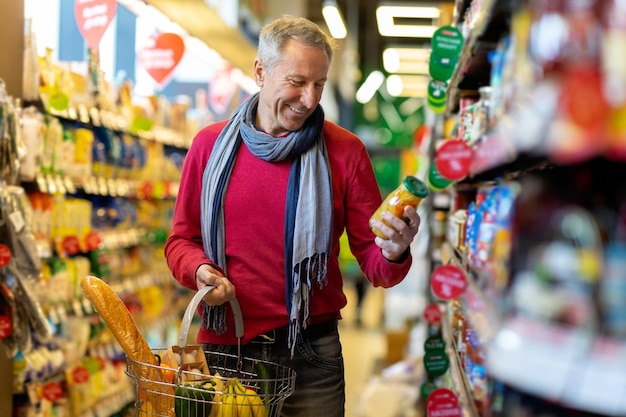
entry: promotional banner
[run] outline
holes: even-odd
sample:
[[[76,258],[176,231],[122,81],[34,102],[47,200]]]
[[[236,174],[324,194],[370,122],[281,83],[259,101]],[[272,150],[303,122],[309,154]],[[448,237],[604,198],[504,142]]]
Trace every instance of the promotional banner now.
[[[106,30],[116,14],[117,0],[75,0],[75,17],[78,28],[88,46],[94,53],[98,53],[99,48],[99,44]]]
[[[185,43],[181,36],[174,33],[160,33],[150,37],[146,45],[140,52],[138,57],[139,63],[161,87],[168,83],[175,69],[183,57],[185,50]]]

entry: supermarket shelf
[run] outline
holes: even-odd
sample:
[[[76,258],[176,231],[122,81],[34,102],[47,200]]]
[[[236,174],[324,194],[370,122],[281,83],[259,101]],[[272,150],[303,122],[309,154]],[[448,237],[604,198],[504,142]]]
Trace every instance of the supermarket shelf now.
[[[492,340],[498,332],[500,328],[502,320],[502,314],[499,308],[494,301],[494,297],[485,293],[486,282],[489,278],[475,270],[466,260],[464,256],[458,248],[454,248],[449,242],[445,242],[443,251],[446,255],[444,257],[444,263],[449,263],[455,265],[465,272],[468,279],[468,285],[460,300],[464,308],[464,312],[477,336],[480,345],[484,346]]]
[[[549,324],[528,318],[517,317],[508,319],[486,351],[487,368],[491,377],[504,382],[520,390],[579,410],[613,416],[622,416],[626,414],[626,341],[594,336],[589,332],[582,329],[566,327],[558,324]]]
[[[476,92],[480,86],[489,85],[491,65],[488,58],[489,53],[494,50],[499,40],[508,29],[511,4],[507,1],[499,0],[483,0],[482,9],[477,12],[477,19],[467,38],[456,69],[449,83],[446,113],[452,114],[458,111],[459,100],[462,92]],[[458,1],[456,9],[460,14],[459,18],[463,20],[463,15],[469,6],[468,1]]]
[[[457,349],[456,342],[452,336],[452,330],[448,319],[445,317],[441,320],[442,334],[446,344],[446,352],[450,361],[449,375],[452,390],[457,394],[463,417],[478,417],[479,413],[473,400],[470,385],[457,354]]]
[[[35,188],[43,193],[54,194],[75,194],[78,190],[82,190],[85,194],[94,195],[147,199],[152,198],[175,198],[178,192],[179,186],[178,182],[172,181],[152,181],[134,180],[123,178],[107,178],[100,176],[92,176],[76,177],[59,174],[42,173],[37,175],[32,183],[25,181],[24,188]]]

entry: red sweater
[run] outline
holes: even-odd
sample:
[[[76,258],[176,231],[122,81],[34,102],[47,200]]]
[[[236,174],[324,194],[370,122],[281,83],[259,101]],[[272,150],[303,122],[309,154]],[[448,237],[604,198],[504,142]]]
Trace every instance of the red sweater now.
[[[287,325],[289,321],[286,309],[284,260],[284,221],[287,185],[291,161],[267,162],[252,155],[243,142],[238,153],[225,197],[225,249],[228,277],[234,285],[244,320],[244,343],[264,332]],[[334,210],[332,248],[328,266],[328,285],[322,288],[314,284],[310,310],[311,323],[321,323],[333,318],[340,318],[340,310],[347,304],[338,260],[340,235],[346,228],[351,249],[367,279],[375,286],[390,287],[400,282],[406,275],[411,264],[411,257],[400,263],[393,263],[384,258],[369,227],[369,218],[381,202],[381,196],[366,148],[359,138],[350,132],[326,120],[323,130],[328,149],[333,187]],[[207,126],[196,135],[186,157],[173,217],[172,229],[165,246],[165,256],[175,278],[185,287],[196,290],[195,273],[200,264],[214,264],[204,255],[200,224],[200,202],[203,172],[216,139],[226,121]],[[229,309],[226,333],[220,336],[209,330],[201,329],[198,335],[198,342],[236,344],[232,319]]]

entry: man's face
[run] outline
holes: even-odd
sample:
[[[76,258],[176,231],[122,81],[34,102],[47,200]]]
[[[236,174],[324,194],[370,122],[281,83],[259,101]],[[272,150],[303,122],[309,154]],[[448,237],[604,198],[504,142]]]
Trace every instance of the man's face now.
[[[329,69],[330,63],[328,58],[323,50],[311,47],[295,40],[290,40],[283,49],[280,60],[269,72],[262,62],[257,59],[254,64],[255,79],[260,88],[260,95],[256,122],[265,132],[275,136],[281,136],[301,128],[306,120],[312,113],[320,102]]]

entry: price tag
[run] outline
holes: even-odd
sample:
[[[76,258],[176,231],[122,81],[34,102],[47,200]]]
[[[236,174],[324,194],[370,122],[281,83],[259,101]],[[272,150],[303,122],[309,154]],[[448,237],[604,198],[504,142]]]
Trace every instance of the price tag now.
[[[426,400],[428,397],[437,387],[434,383],[430,381],[426,381],[421,385],[420,390],[420,395],[422,399]]]
[[[438,304],[436,303],[430,303],[425,309],[423,314],[426,321],[430,324],[434,324],[440,322],[442,317],[441,309],[440,309]]]
[[[463,179],[469,174],[471,165],[473,158],[473,151],[465,141],[454,139],[448,139],[436,150],[435,159],[435,165],[442,177],[451,181],[457,181]]]
[[[459,56],[462,50],[464,42],[463,36],[459,29],[453,26],[447,25],[441,27],[434,32],[432,39],[432,48],[433,52],[442,57],[454,58]]]
[[[462,294],[463,294],[467,286],[467,279],[463,271],[459,268],[453,265],[444,265],[436,268],[431,275],[431,289],[437,297],[443,300],[450,300],[457,299]]]
[[[78,238],[75,236],[68,236],[63,239],[62,246],[65,253],[69,255],[73,255],[77,254],[80,250],[80,246]]]
[[[12,335],[12,327],[13,326],[10,311],[8,308],[5,308],[0,315],[0,339],[5,339]]]
[[[47,400],[53,403],[57,401],[61,398],[65,396],[65,394],[59,382],[51,382],[46,384],[42,388],[42,396]]]
[[[0,267],[4,267],[7,266],[10,262],[12,258],[12,253],[9,247],[3,244],[0,244]]]
[[[442,337],[437,335],[434,335],[427,338],[424,343],[424,350],[427,352],[435,351],[444,352],[446,344]]]
[[[90,377],[90,375],[89,371],[86,367],[82,366],[77,366],[72,372],[72,377],[74,382],[78,384],[83,384],[89,381]]]
[[[442,351],[431,351],[425,353],[423,361],[425,369],[427,373],[430,377],[437,377],[442,375],[446,373],[449,367],[449,359],[446,353]]]
[[[437,388],[430,393],[426,402],[426,407],[427,417],[458,417],[462,416],[458,398],[454,392],[446,388]]]

